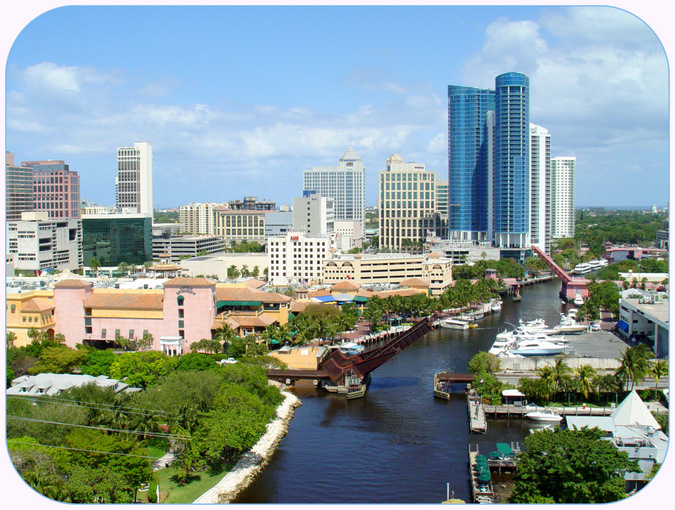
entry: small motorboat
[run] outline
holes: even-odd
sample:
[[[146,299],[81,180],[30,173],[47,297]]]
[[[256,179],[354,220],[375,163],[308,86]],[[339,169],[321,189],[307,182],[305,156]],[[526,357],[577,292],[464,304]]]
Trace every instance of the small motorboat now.
[[[355,356],[359,354],[364,350],[364,346],[362,344],[358,344],[353,342],[344,342],[339,345],[339,349],[344,355],[349,356]]]
[[[536,422],[553,423],[560,423],[563,418],[559,415],[550,410],[546,409],[542,411],[536,411],[530,412],[525,414],[525,417],[531,420]]]

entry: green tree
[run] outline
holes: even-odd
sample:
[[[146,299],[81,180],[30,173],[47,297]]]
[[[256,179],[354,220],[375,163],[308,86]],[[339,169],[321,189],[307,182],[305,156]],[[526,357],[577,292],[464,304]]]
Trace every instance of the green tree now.
[[[595,378],[597,374],[596,370],[590,365],[584,364],[575,371],[575,375],[580,384],[581,390],[585,398],[588,399],[590,392],[595,391]]]
[[[525,437],[525,449],[518,457],[518,468],[515,478],[514,488],[509,499],[509,503],[608,503],[626,498],[624,476],[626,472],[640,472],[636,462],[630,461],[626,452],[620,451],[610,442],[603,439],[604,432],[597,428],[590,429],[585,428],[581,430],[543,430]]]
[[[49,347],[44,349],[36,364],[31,367],[28,371],[33,375],[43,373],[53,373],[60,374],[71,373],[73,369],[80,366],[87,358],[87,353],[80,350],[76,350],[63,346],[57,347]]]
[[[15,333],[11,331],[7,331],[6,334],[6,347],[8,350],[14,348],[14,344],[17,338]]]
[[[486,372],[492,374],[496,373],[500,371],[500,363],[499,359],[496,355],[486,352],[481,351],[472,357],[468,365],[470,373],[474,374],[478,374],[482,372]]]
[[[136,351],[143,352],[151,350],[154,344],[154,336],[150,333],[146,331],[141,338],[137,339],[133,342],[133,346]]]

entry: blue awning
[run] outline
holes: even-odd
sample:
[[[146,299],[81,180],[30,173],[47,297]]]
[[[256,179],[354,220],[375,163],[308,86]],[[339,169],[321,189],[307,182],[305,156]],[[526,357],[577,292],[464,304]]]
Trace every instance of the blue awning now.
[[[318,296],[313,299],[315,299],[322,302],[331,302],[335,301],[334,297],[332,295],[328,295],[326,296]]]
[[[616,324],[617,327],[627,333],[629,331],[629,327],[628,323],[623,320],[619,320]]]

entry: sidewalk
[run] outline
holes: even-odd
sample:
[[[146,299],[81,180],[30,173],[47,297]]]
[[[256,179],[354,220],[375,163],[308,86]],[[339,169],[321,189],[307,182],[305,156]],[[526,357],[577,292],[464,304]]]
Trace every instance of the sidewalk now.
[[[172,452],[168,452],[158,459],[153,462],[153,470],[157,470],[165,468],[170,466],[175,460],[175,456]]]

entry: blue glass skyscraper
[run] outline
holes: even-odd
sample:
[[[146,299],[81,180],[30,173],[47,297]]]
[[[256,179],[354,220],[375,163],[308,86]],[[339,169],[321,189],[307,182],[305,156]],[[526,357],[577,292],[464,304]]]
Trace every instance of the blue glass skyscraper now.
[[[494,242],[496,246],[507,248],[528,248],[530,241],[530,198],[529,194],[530,176],[529,87],[529,78],[521,73],[512,72],[500,75],[496,78],[495,97],[494,156]]]
[[[484,239],[488,226],[487,204],[490,199],[488,195],[488,156],[490,148],[487,142],[486,131],[487,127],[486,120],[487,112],[495,109],[495,96],[493,90],[451,85],[448,89],[448,132],[449,154],[449,229],[453,238],[472,240]]]

